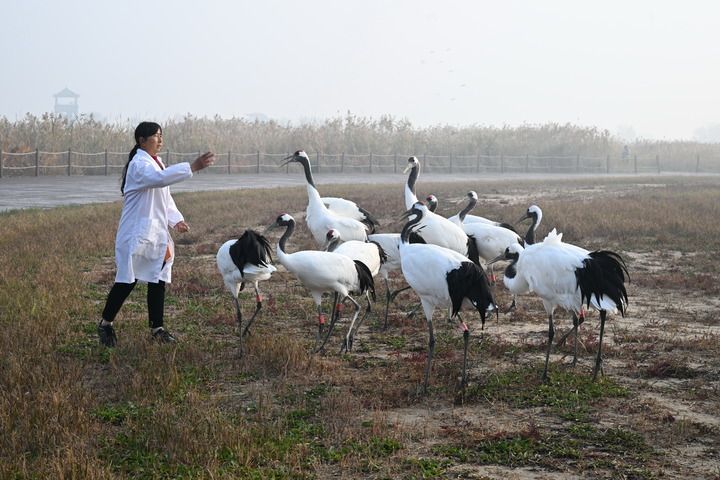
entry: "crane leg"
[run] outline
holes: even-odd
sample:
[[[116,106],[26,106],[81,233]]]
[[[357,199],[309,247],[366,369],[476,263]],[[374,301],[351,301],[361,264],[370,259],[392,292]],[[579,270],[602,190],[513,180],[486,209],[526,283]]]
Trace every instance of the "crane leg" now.
[[[548,318],[549,318],[548,339],[548,343],[546,352],[546,356],[544,369],[543,373],[542,378],[543,383],[547,382],[548,378],[547,374],[550,352],[551,354],[552,344],[554,333],[553,316],[551,313]]]
[[[323,349],[333,330],[336,322],[339,316],[338,301],[338,294],[339,293],[335,292],[332,307],[332,311],[330,325],[329,323],[327,334],[323,337],[321,331],[319,337],[322,341],[319,347],[315,350],[315,354],[316,353]]]
[[[368,306],[365,313],[361,319],[355,327],[355,323],[358,317],[361,306],[352,297],[348,296],[345,298],[348,299],[354,304],[355,310],[353,317],[351,321],[350,326],[347,333],[342,345],[341,344],[340,352],[342,355],[343,351],[349,352],[352,350],[354,334],[360,326],[362,322],[367,316],[371,310],[369,299],[368,300]]]
[[[469,342],[469,330],[465,322],[461,322],[461,326],[463,330],[463,342],[464,346],[463,359],[463,364],[461,382],[461,388],[464,394],[465,389],[467,382],[466,370],[467,366],[467,354]]]
[[[607,314],[606,310],[600,310],[600,333],[598,346],[598,350],[595,365],[593,371],[593,381],[595,381],[597,377],[599,371],[603,376],[604,374],[602,367],[602,343],[604,331],[605,322]]]
[[[247,325],[242,333],[242,336],[249,334],[249,329],[262,307],[262,297],[256,282],[255,286],[256,300],[256,307],[255,311],[252,316],[249,320]]]
[[[569,331],[564,334],[557,343],[557,346],[561,346],[564,345],[567,339],[571,334],[575,333],[577,339],[577,333],[578,327],[584,323],[585,319],[585,315],[581,312],[581,314],[578,318],[573,312],[573,328]]]
[[[240,338],[239,343],[239,351],[241,357],[243,354],[242,330],[242,314],[238,298],[234,295],[233,298],[236,310],[236,318],[238,326],[238,333]]]
[[[427,321],[429,337],[427,359],[426,366],[424,374],[423,393],[427,395],[427,389],[430,370],[434,351],[435,344],[435,340],[433,328],[432,320],[430,317]]]

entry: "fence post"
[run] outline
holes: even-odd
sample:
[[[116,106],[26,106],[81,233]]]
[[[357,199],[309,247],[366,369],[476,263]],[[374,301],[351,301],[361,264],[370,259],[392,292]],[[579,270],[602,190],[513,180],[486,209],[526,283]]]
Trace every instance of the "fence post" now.
[[[67,158],[67,175],[70,176],[71,174],[71,149],[68,149]]]
[[[372,173],[373,173],[373,154],[371,151],[369,158],[369,172]]]
[[[227,170],[227,172],[228,176],[231,172],[231,152],[232,151],[228,150]]]
[[[610,172],[610,155],[607,155],[606,158],[606,174],[609,174]]]
[[[289,174],[289,163],[286,163],[286,174]],[[289,151],[286,156],[286,158],[290,156],[290,155]]]
[[[638,173],[637,162],[637,154],[634,154],[634,173],[636,174]]]
[[[479,153],[477,153],[476,160],[476,173],[479,173],[480,169],[480,158],[481,154]]]
[[[427,159],[427,154],[426,151],[423,155],[423,164],[426,172],[429,172],[429,170],[426,159]]]
[[[580,156],[578,153],[576,156],[576,169],[575,167],[576,173],[579,173],[580,169]]]
[[[0,140],[0,178],[2,178],[3,160],[2,142]]]
[[[700,161],[700,156],[698,153],[696,156],[696,164],[695,173],[699,173]],[[0,169],[1,171],[1,166]]]
[[[397,173],[397,162],[398,154],[396,153],[394,153],[394,173]]]
[[[35,176],[38,177],[39,175],[39,150],[40,149],[36,148],[35,157]]]
[[[104,152],[104,173],[106,177],[108,174],[108,149],[106,148]]]
[[[656,162],[657,168],[657,172],[659,175],[661,171],[660,164],[660,159],[659,154],[656,154]]]
[[[171,151],[168,150],[167,152],[165,165],[168,166],[170,165],[171,161]]]
[[[504,173],[504,154],[501,153],[500,158],[500,172],[501,174]]]
[[[345,152],[342,152],[341,157],[341,165],[340,172],[342,173],[344,172],[345,156]]]
[[[256,172],[258,174],[260,174],[261,163],[260,162],[260,153],[258,150],[257,155],[257,162],[256,160],[257,165]]]
[[[319,150],[316,154],[316,172],[319,173],[320,171],[320,154]]]
[[[453,154],[451,151],[449,158],[449,166],[450,174],[453,174]]]
[[[529,154],[526,154],[525,159],[525,173],[529,173]]]

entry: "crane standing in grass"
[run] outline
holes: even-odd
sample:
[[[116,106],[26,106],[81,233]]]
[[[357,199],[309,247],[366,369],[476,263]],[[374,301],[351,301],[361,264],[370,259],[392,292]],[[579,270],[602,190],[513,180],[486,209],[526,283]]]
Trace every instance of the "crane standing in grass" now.
[[[325,242],[327,231],[333,229],[339,231],[343,239],[363,241],[367,239],[367,232],[368,228],[365,224],[358,220],[335,213],[325,205],[315,185],[307,154],[300,150],[285,158],[282,166],[292,163],[298,163],[303,167],[307,184],[308,204],[306,212],[306,222],[317,244],[321,247]]]
[[[366,266],[373,278],[379,273],[383,265],[387,260],[387,255],[379,243],[372,241],[363,242],[357,241],[353,241],[343,242],[338,231],[332,229],[327,232],[327,242],[323,249],[327,251],[333,252],[345,255],[355,261],[360,262]],[[367,305],[366,311],[356,325],[351,323],[341,349],[341,353],[344,349],[351,352],[352,348],[354,335],[371,312],[371,308],[370,291],[366,291]],[[337,291],[335,294],[335,303],[337,303]],[[327,332],[329,337],[331,332]],[[375,301],[374,294],[373,301]]]
[[[355,261],[344,255],[337,253],[312,250],[299,251],[294,253],[286,253],[286,243],[295,229],[295,219],[287,213],[279,216],[276,220],[268,229],[282,227],[286,228],[277,245],[276,254],[279,263],[296,276],[301,283],[310,291],[317,309],[318,319],[318,342],[322,340],[325,321],[325,317],[322,311],[322,296],[324,292],[330,292],[337,293],[342,303],[348,300],[354,305],[355,310],[351,322],[351,326],[356,320],[361,306],[350,296],[351,292],[362,294],[369,290],[374,296],[374,283],[368,267],[361,262]],[[336,303],[332,308],[331,328],[339,315],[339,310]],[[327,336],[332,332],[330,327]],[[320,345],[317,350],[323,347]]]
[[[457,252],[436,245],[426,244],[413,244],[409,242],[410,233],[415,229],[421,228],[423,217],[427,212],[426,206],[418,202],[406,214],[408,221],[401,232],[400,253],[402,271],[407,281],[420,298],[426,319],[429,334],[427,359],[424,377],[423,390],[427,391],[428,380],[435,344],[432,316],[437,306],[451,306],[451,318],[457,318],[463,331],[464,346],[462,380],[463,388],[466,377],[467,351],[469,340],[469,331],[467,325],[459,317],[459,311],[463,305],[470,305],[477,310],[484,326],[487,311],[495,309],[495,304],[487,278],[482,268]]]
[[[252,230],[246,230],[239,239],[228,240],[219,249],[216,256],[216,261],[218,269],[223,278],[225,286],[232,296],[235,304],[237,321],[240,338],[240,353],[243,353],[242,340],[243,336],[248,333],[249,329],[262,307],[262,297],[258,285],[259,281],[268,280],[276,269],[271,263],[270,246],[267,238]],[[242,313],[238,298],[239,293],[244,287],[246,283],[253,283],[256,297],[256,309],[246,326],[242,330]]]
[[[600,312],[600,332],[597,355],[593,372],[593,380],[597,378],[597,373],[602,371],[602,343],[607,312],[614,313],[618,311],[624,316],[628,299],[624,283],[628,274],[625,264],[621,256],[611,251],[589,251],[573,245],[562,242],[562,236],[553,229],[543,241],[524,248],[518,244],[510,245],[504,253],[492,261],[505,260],[512,261],[505,271],[504,282],[509,290],[515,294],[534,292],[541,298],[548,317],[548,342],[542,380],[547,381],[547,372],[554,334],[553,314],[556,308],[560,307],[570,311],[577,315],[583,306],[592,307]],[[577,357],[577,339],[574,356]]]

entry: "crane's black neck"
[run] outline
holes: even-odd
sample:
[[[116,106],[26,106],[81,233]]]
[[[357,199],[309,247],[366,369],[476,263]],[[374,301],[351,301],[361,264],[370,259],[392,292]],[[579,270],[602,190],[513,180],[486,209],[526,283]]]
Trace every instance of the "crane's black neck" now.
[[[526,245],[531,245],[535,243],[535,231],[538,225],[538,214],[534,212],[530,214],[532,222],[527,231],[525,235],[524,240]]]
[[[313,178],[309,160],[310,159],[306,157],[302,157],[298,156],[298,161],[303,167],[307,183],[316,188]]]
[[[419,174],[419,167],[416,163],[411,170],[409,176],[408,175],[407,185],[410,191],[414,194],[415,194],[415,184],[418,178]]]
[[[519,254],[515,253],[510,256],[511,259],[512,257],[512,262],[507,266],[504,273],[505,277],[510,278],[510,279],[515,278],[516,274],[517,274],[516,265],[519,259]]]
[[[464,208],[460,211],[458,215],[461,223],[465,221],[464,220],[467,214],[474,209],[477,203],[477,199],[473,197],[469,197],[469,199],[468,203],[465,208]]]
[[[413,207],[410,214],[414,214],[415,218],[407,222],[403,228],[401,232],[400,237],[402,243],[409,243],[410,236],[413,229],[422,219],[424,213],[419,208]]]
[[[283,234],[279,240],[278,245],[281,251],[287,253],[285,249],[286,243],[294,231],[295,227],[295,223],[294,219],[292,219],[286,222],[286,230]]]

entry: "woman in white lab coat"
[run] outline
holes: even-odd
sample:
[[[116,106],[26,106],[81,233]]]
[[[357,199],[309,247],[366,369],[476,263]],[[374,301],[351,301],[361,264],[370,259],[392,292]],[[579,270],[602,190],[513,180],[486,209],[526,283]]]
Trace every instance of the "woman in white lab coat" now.
[[[141,122],[135,130],[135,146],[130,153],[122,175],[121,191],[124,201],[116,238],[115,251],[117,272],[114,284],[109,293],[97,330],[101,344],[110,347],[115,346],[117,340],[113,324],[116,315],[138,281],[148,283],[147,300],[150,327],[153,339],[163,342],[174,342],[175,338],[163,327],[165,283],[170,283],[172,266],[174,261],[174,247],[169,228],[181,233],[189,229],[171,196],[169,186],[192,177],[194,172],[211,165],[214,160],[214,153],[207,152],[190,163],[185,162],[166,167],[158,155],[163,144],[162,129],[156,122]]]

